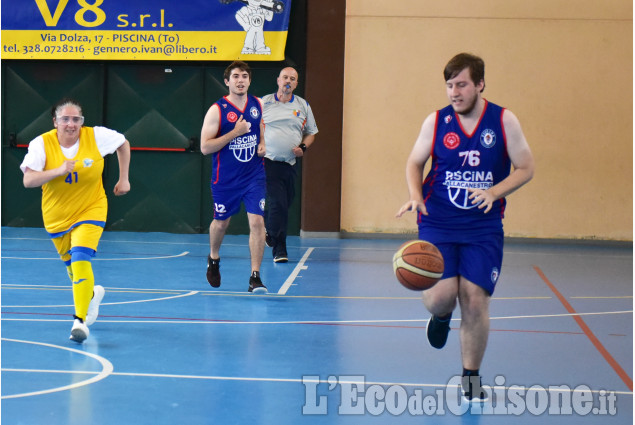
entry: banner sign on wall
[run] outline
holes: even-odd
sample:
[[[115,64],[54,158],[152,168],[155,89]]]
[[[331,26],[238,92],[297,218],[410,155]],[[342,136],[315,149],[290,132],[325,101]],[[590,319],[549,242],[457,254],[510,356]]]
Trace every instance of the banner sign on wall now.
[[[251,60],[274,61],[283,60],[288,28],[291,0],[2,0],[1,5],[1,59],[133,60]]]

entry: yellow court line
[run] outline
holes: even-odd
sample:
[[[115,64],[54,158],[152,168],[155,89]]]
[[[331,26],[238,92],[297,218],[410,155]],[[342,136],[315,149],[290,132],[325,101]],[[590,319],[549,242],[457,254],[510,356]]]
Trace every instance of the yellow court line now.
[[[296,298],[319,299],[349,299],[372,300],[415,300],[420,301],[422,297],[379,297],[357,296],[330,296],[308,295],[282,295],[274,294],[258,295],[243,293],[200,293],[204,296],[243,296],[252,297],[257,296],[261,297],[284,298]],[[499,298],[495,297],[491,300],[539,300],[550,299],[553,297],[501,297]]]
[[[179,291],[155,291],[133,290],[117,290],[109,289],[107,293],[129,293],[152,294],[163,294],[186,293],[189,292],[185,290]],[[7,287],[3,286],[2,289],[13,290],[29,290],[52,291],[71,291],[73,288],[51,288],[29,287]]]
[[[576,296],[572,296],[571,299],[631,299],[634,297],[632,296]]]
[[[548,296],[533,296],[531,297],[492,297],[491,300],[546,300],[551,299],[554,297]]]
[[[258,295],[247,293],[200,293],[204,296],[243,296],[252,297],[256,296],[260,297],[281,298],[298,298],[321,299],[354,299],[377,300],[420,300],[420,297],[375,297],[353,296],[329,296],[307,295],[281,295],[274,293],[263,295]]]
[[[107,293],[130,293],[151,294],[169,294],[182,293],[186,293],[191,292],[186,290],[180,291],[155,291],[133,290],[114,290],[110,289]]]

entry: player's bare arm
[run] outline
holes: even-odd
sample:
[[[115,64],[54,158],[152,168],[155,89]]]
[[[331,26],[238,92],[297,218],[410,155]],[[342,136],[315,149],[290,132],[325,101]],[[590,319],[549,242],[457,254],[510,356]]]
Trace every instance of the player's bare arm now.
[[[131,158],[130,149],[130,143],[126,140],[116,151],[118,160],[119,170],[119,177],[118,181],[115,186],[113,191],[116,196],[126,195],[130,190],[129,174],[130,156]]]
[[[507,140],[507,151],[513,166],[513,169],[509,176],[499,183],[486,190],[470,189],[470,198],[473,204],[479,204],[479,209],[484,209],[484,213],[488,213],[494,202],[509,195],[528,182],[533,177],[534,169],[534,159],[521,127],[520,123],[516,116],[509,110],[505,110],[503,117],[503,124]]]
[[[208,110],[206,114],[201,132],[201,152],[205,155],[214,153],[220,150],[232,140],[246,133],[250,130],[251,124],[241,116],[236,122],[234,129],[226,134],[217,137],[220,124],[220,109],[218,105],[214,103]]]
[[[72,160],[66,160],[58,168],[41,171],[36,171],[27,167],[23,177],[23,183],[26,188],[33,188],[42,186],[57,177],[65,175],[71,172],[74,168],[76,161]]]
[[[407,211],[418,211],[425,215],[428,215],[423,200],[421,187],[423,180],[423,173],[425,165],[430,156],[433,142],[435,123],[436,125],[436,112],[429,115],[424,121],[414,146],[407,161],[406,170],[406,177],[410,200],[401,207],[395,216],[400,217]]]

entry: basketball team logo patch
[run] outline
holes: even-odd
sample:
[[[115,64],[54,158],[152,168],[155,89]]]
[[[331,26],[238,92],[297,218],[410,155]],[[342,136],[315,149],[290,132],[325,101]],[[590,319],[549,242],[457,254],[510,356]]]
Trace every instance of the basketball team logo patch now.
[[[232,111],[227,114],[227,118],[229,122],[233,123],[237,121],[238,117],[236,113]]]
[[[252,118],[257,119],[259,116],[259,111],[257,107],[253,106],[250,110],[250,114]]]
[[[491,276],[491,280],[494,285],[497,281],[499,276],[499,271],[497,267],[495,267],[492,269]]]
[[[496,143],[496,134],[493,130],[489,129],[484,129],[480,136],[480,142],[482,146],[486,148],[490,148],[494,146]]]
[[[460,138],[459,135],[453,132],[449,132],[444,136],[443,141],[444,146],[449,149],[455,149],[459,146],[460,142]]]

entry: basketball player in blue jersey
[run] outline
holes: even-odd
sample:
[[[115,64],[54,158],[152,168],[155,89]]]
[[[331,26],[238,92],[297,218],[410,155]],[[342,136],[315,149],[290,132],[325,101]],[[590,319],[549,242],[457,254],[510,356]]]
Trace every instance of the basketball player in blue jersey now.
[[[207,279],[210,285],[215,288],[221,285],[220,264],[220,248],[232,215],[238,213],[242,202],[245,206],[250,229],[249,244],[251,259],[251,273],[249,281],[248,292],[257,293],[267,293],[267,289],[260,279],[260,267],[264,253],[265,239],[264,213],[265,201],[265,175],[263,157],[265,153],[264,135],[262,117],[262,105],[260,99],[248,94],[251,78],[251,70],[247,63],[236,61],[227,67],[224,73],[224,81],[230,92],[210,107],[205,116],[201,134],[201,151],[204,155],[212,154],[212,167],[211,188],[214,205],[214,217],[209,229],[210,241],[210,253],[208,258]]]
[[[489,331],[489,301],[500,275],[503,255],[503,231],[502,220],[505,208],[505,198],[530,180],[534,171],[534,160],[518,120],[512,112],[490,102],[481,96],[485,87],[483,59],[470,54],[461,53],[450,60],[443,71],[450,105],[431,114],[425,119],[407,162],[406,176],[410,199],[397,213],[398,218],[408,211],[418,211],[419,238],[434,243],[444,256],[445,270],[440,281],[433,287],[423,292],[423,303],[432,315],[427,328],[427,337],[433,347],[441,349],[447,341],[452,313],[458,303],[461,309],[460,341],[463,367],[463,397],[472,402],[485,401],[488,396],[481,386],[480,369],[486,348]],[[431,170],[423,181],[424,165],[431,158]]]

